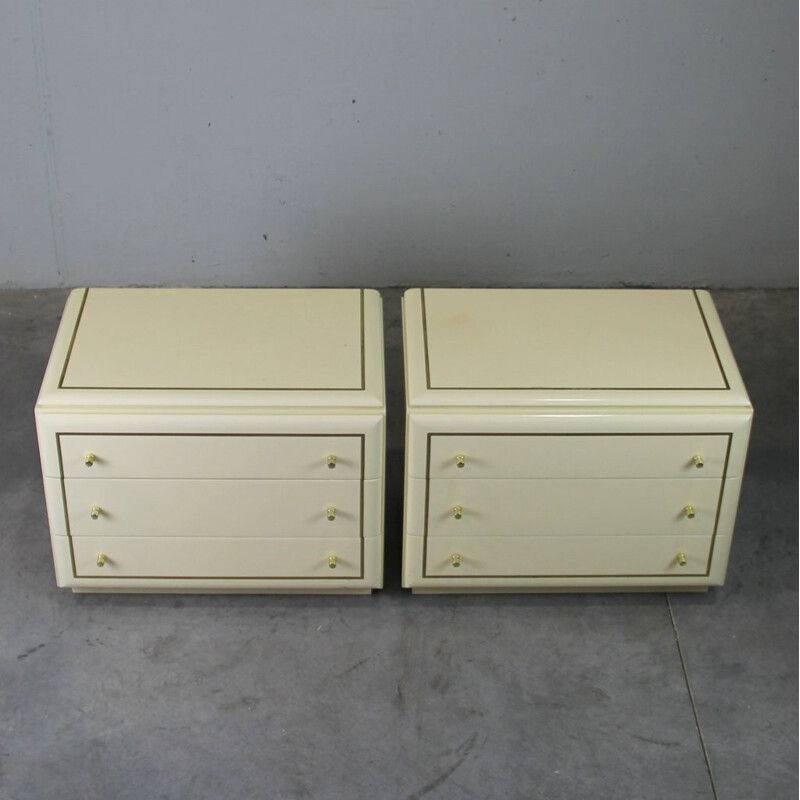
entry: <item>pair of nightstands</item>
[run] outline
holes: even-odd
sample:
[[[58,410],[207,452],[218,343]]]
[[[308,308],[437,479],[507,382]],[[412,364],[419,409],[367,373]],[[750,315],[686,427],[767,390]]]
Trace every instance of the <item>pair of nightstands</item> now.
[[[35,409],[57,582],[76,591],[367,593],[382,586],[385,410],[381,297],[372,290],[250,289],[82,289],[70,294]],[[404,297],[407,421],[403,584],[418,592],[703,589],[724,580],[752,414],[749,401],[709,294],[685,290],[411,290]]]

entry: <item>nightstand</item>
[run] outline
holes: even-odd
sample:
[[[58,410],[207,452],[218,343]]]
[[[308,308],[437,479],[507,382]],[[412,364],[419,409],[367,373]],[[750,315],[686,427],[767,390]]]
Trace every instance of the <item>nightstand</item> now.
[[[709,293],[690,290],[579,290],[411,289],[405,294],[403,307],[407,409],[403,585],[419,592],[654,590],[702,590],[724,582],[749,436],[752,408]]]
[[[355,289],[91,289],[76,289],[69,295],[36,406],[36,419],[57,585],[85,592],[290,592],[367,593],[382,586],[385,409],[381,301],[377,292]]]

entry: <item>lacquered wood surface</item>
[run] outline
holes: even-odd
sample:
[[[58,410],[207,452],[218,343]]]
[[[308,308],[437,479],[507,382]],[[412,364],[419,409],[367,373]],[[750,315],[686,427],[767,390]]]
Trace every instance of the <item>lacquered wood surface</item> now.
[[[73,291],[69,296],[37,401],[36,419],[57,582],[76,591],[311,592],[367,592],[382,585],[384,437],[385,421],[381,299],[374,290],[317,290],[90,289]]]
[[[498,591],[623,589],[660,590],[669,585],[701,589],[724,581],[753,411],[710,295],[700,290],[411,289],[404,295],[403,310],[407,402],[406,477],[403,584],[418,591]]]

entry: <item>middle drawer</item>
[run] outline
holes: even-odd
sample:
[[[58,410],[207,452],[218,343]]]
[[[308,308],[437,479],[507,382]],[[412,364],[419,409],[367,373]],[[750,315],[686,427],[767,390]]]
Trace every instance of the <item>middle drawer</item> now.
[[[64,486],[70,534],[74,536],[174,536],[291,537],[357,537],[361,534],[362,502],[375,504],[379,481],[364,482],[365,493],[371,495],[362,499],[360,481],[163,480],[94,480],[66,479]]]
[[[425,508],[411,508],[411,520],[418,520],[427,514],[426,531],[429,536],[480,536],[492,534],[510,536],[563,535],[660,535],[680,533],[709,536],[714,530],[722,483],[720,479],[599,479],[485,480],[433,479],[428,482]],[[413,494],[417,498],[425,498],[424,480],[409,479],[418,483]]]

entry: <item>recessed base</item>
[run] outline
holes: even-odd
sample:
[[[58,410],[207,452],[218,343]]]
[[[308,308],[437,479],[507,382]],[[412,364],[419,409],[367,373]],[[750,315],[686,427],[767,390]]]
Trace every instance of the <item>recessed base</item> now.
[[[689,587],[673,587],[655,586],[653,587],[589,587],[582,589],[577,588],[523,587],[496,588],[484,587],[447,589],[449,588],[411,588],[411,594],[537,594],[580,594],[613,593],[655,593],[659,592],[671,594],[678,593],[708,593],[708,586]]]
[[[204,588],[187,589],[175,588],[139,588],[132,590],[124,587],[116,588],[83,588],[73,587],[72,592],[78,594],[130,594],[185,595],[189,594],[200,595],[310,595],[368,595],[372,593],[372,589],[344,589],[322,590],[277,588],[272,590],[268,589],[238,589],[226,588],[217,590]]]

